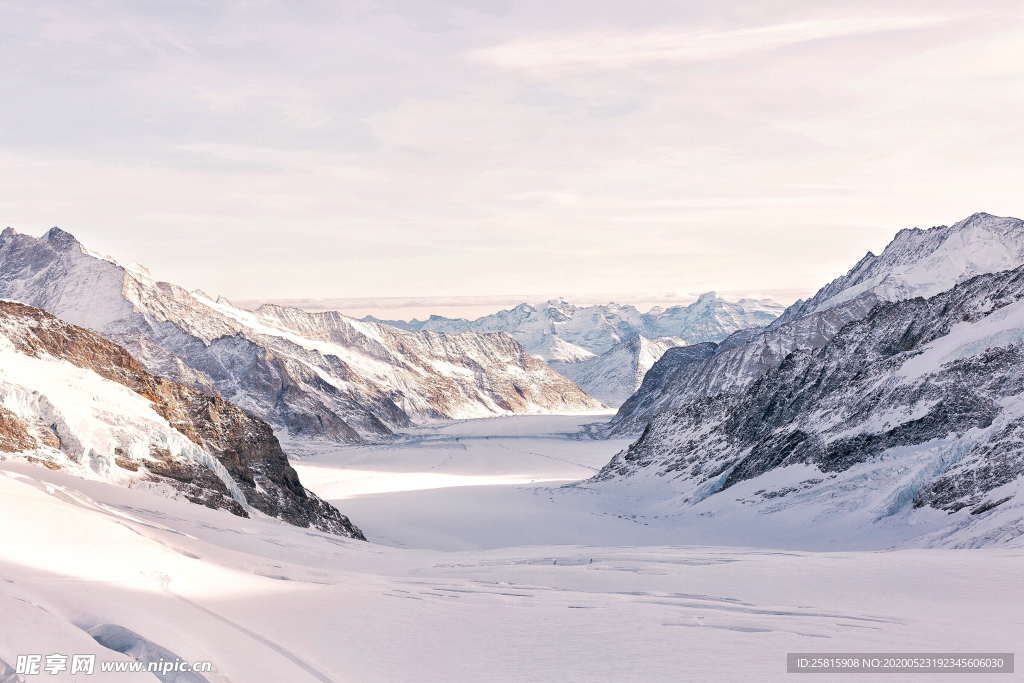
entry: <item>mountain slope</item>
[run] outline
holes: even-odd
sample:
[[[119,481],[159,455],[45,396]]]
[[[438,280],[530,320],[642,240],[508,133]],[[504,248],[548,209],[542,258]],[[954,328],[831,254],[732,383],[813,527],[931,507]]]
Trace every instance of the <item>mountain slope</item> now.
[[[304,489],[269,425],[221,399],[147,373],[126,350],[91,331],[67,323],[39,309],[10,301],[0,301],[0,458],[10,453],[53,469],[68,469],[79,475],[131,485],[146,485],[172,491],[189,501],[247,517],[252,509],[300,526],[361,539],[362,533],[332,506]]]
[[[927,543],[973,546],[1003,543],[1024,533],[1024,266],[1013,270],[977,276],[933,297],[877,304],[867,316],[846,325],[816,350],[797,350],[740,391],[704,396],[663,411],[651,420],[640,439],[615,457],[595,478],[606,486],[647,486],[649,498],[668,497],[695,515],[733,514],[729,507],[767,514],[804,512],[805,522],[828,524],[846,516],[861,519],[866,534],[876,525],[901,526]]]
[[[797,302],[763,330],[755,333],[741,332],[727,339],[703,362],[671,371],[673,376],[651,391],[641,388],[638,396],[621,407],[609,428],[613,433],[637,433],[661,411],[678,409],[692,401],[724,392],[737,392],[781,362],[792,351],[818,349],[845,325],[865,317],[878,303],[920,296],[931,296],[977,274],[1012,268],[1024,263],[1024,221],[978,213],[950,226],[900,231],[880,256],[868,254],[845,275],[824,286],[812,299]]]
[[[949,289],[958,283],[976,275],[1010,269],[1024,263],[1024,221],[1010,217],[999,217],[983,212],[978,212],[950,226],[939,226],[924,230],[915,228],[900,230],[879,256],[869,252],[845,275],[834,280],[820,290],[809,300],[796,302],[774,324],[780,325],[792,319],[833,307],[867,292],[887,301],[897,301],[918,296],[929,297]]]
[[[665,337],[649,339],[639,334],[620,342],[601,355],[570,362],[549,361],[550,366],[564,376],[572,380],[592,396],[611,406],[621,405],[641,384],[646,373],[667,350],[683,345],[683,341],[676,337]]]
[[[0,236],[0,295],[48,310],[63,319],[91,328],[126,347],[150,371],[207,391],[213,391],[293,435],[351,441],[386,435],[417,420],[476,417],[496,414],[592,409],[598,404],[572,384],[523,351],[515,341],[503,334],[441,334],[434,332],[403,332],[390,327],[353,320],[336,313],[313,314],[268,305],[252,313],[168,283],[154,281],[144,270],[127,268],[88,251],[71,235],[55,227],[39,239],[7,229]]]

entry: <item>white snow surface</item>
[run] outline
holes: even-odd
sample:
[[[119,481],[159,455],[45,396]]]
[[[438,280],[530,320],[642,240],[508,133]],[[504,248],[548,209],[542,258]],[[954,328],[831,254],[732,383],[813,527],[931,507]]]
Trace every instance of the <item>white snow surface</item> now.
[[[521,416],[446,423],[407,431],[398,442],[364,446],[328,446],[290,442],[285,445],[304,484],[349,514],[372,540],[401,547],[462,550],[533,544],[647,545],[722,544],[806,550],[884,550],[907,547],[1004,545],[1008,539],[988,535],[1024,517],[1024,497],[982,516],[911,507],[912,498],[923,477],[983,433],[976,429],[959,440],[938,440],[923,447],[889,451],[880,461],[861,464],[839,474],[825,474],[812,465],[787,466],[735,485],[716,496],[688,489],[693,483],[645,472],[608,482],[586,481],[630,442],[629,437],[591,441],[586,431],[600,426],[593,416]],[[1009,492],[993,491],[997,499],[1015,492],[1024,480],[1006,486]],[[1024,535],[1011,540],[1024,546]]]
[[[94,653],[101,662],[127,658],[102,646],[87,633],[122,626],[149,648],[163,648],[187,660],[210,660],[217,669],[207,680],[261,683],[320,681],[766,681],[785,680],[786,651],[1014,651],[1024,624],[1019,608],[1024,592],[1019,576],[1024,550],[1017,548],[959,551],[942,549],[854,552],[771,549],[771,540],[732,547],[667,543],[651,520],[599,514],[598,492],[559,488],[555,480],[577,476],[606,459],[613,444],[578,438],[579,417],[520,417],[453,423],[416,431],[394,447],[355,447],[323,452],[310,450],[299,464],[304,481],[320,468],[322,494],[354,467],[392,478],[392,491],[337,490],[350,510],[361,501],[405,519],[377,517],[378,540],[420,547],[401,548],[328,536],[258,516],[250,519],[21,463],[0,462],[0,611],[0,660],[13,665],[18,653]],[[412,482],[395,475],[424,472],[479,478],[478,485],[402,491]],[[412,497],[432,494],[450,506],[407,533],[407,521],[429,505],[405,510]],[[97,674],[90,681],[154,680],[149,675]],[[537,480],[531,487],[493,480],[512,473]],[[371,519],[353,518],[373,535]],[[606,527],[605,540],[594,543],[597,528]],[[66,674],[38,678],[59,681],[74,680]]]
[[[60,440],[60,449],[45,446],[5,456],[14,458],[41,457],[84,477],[131,486],[140,482],[140,475],[115,466],[116,453],[121,453],[128,458],[144,462],[151,459],[151,447],[157,446],[177,457],[194,461],[211,470],[225,485],[235,500],[248,510],[244,495],[219,460],[178,431],[154,410],[149,400],[125,386],[58,358],[29,356],[15,349],[8,338],[0,333],[0,405],[21,419],[37,432],[49,431]],[[158,487],[167,495],[176,495],[170,487]]]

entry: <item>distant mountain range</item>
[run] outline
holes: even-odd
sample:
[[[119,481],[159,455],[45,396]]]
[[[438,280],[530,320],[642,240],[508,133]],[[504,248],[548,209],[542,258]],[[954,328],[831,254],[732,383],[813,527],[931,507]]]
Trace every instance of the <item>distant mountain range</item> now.
[[[771,301],[762,299],[744,299],[734,302],[726,301],[713,292],[707,292],[689,305],[666,308],[656,307],[645,313],[630,305],[615,304],[578,306],[561,299],[553,299],[537,305],[527,303],[472,320],[434,316],[422,321],[382,320],[368,316],[362,320],[377,322],[412,331],[429,330],[448,333],[477,332],[505,332],[521,343],[526,350],[548,360],[572,362],[604,353],[620,342],[637,335],[649,338],[678,337],[685,343],[720,339],[739,329],[767,325],[783,312],[784,307]]]
[[[622,406],[611,426],[615,432],[643,431],[639,439],[602,469],[593,484],[623,492],[665,511],[707,519],[722,515],[765,515],[833,533],[911,534],[926,544],[973,546],[997,544],[1024,535],[1024,221],[978,213],[950,226],[900,231],[881,255],[868,254],[843,276],[824,286],[812,299],[798,302],[764,330],[739,332],[720,342],[671,349],[650,369],[639,391]]]
[[[527,303],[473,320],[432,316],[426,320],[400,321],[365,317],[364,321],[377,322],[410,331],[430,330],[448,333],[482,332],[504,332],[519,341],[526,350],[550,362],[555,369],[576,382],[591,395],[611,405],[618,405],[638,388],[645,373],[667,348],[706,341],[719,341],[737,330],[761,327],[770,323],[784,310],[783,306],[763,299],[726,300],[709,291],[689,305],[666,308],[656,307],[645,313],[632,306],[615,304],[578,306],[557,298],[535,306]]]
[[[348,318],[336,312],[312,313],[276,306],[264,306],[255,311],[240,310],[227,301],[155,280],[143,269],[126,267],[109,258],[92,253],[67,232],[55,227],[39,239],[7,228],[0,236],[0,296],[41,308],[69,322],[89,328],[126,347],[149,372],[225,398],[293,436],[352,441],[384,437],[417,421],[521,413],[591,410],[600,405],[571,382],[528,353],[508,334],[471,332],[450,334],[428,330],[413,332]]]

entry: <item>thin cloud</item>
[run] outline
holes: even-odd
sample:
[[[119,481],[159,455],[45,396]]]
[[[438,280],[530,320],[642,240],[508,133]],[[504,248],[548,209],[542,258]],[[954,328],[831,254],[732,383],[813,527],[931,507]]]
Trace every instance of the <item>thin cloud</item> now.
[[[813,20],[721,31],[672,31],[666,30],[643,32],[605,31],[570,34],[530,40],[515,41],[473,51],[469,55],[472,59],[505,69],[526,71],[536,74],[622,69],[642,64],[658,62],[674,62],[693,63],[725,59],[751,52],[776,48],[824,39],[930,27],[955,21],[955,17],[925,16],[891,16],[889,17]]]

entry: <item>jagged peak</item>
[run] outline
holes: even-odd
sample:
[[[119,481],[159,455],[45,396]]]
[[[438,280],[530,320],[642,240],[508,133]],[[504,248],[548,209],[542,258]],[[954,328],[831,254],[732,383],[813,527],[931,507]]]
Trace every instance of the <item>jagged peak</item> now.
[[[898,231],[889,246],[909,236],[932,233],[950,233],[982,226],[998,224],[1020,225],[1024,222],[1017,218],[1006,216],[999,216],[983,211],[978,211],[950,225],[938,225],[926,229],[918,228],[905,228]]]
[[[263,303],[254,311],[257,313],[261,313],[265,312],[278,314],[290,310],[294,309],[274,303]]]
[[[1001,220],[1006,220],[1006,217],[999,217],[983,211],[973,213],[955,224],[954,227],[961,226],[965,226],[980,222],[987,222],[992,219]]]
[[[558,297],[547,300],[542,305],[547,308],[553,308],[560,311],[567,310],[574,310],[577,308],[563,297]]]
[[[694,303],[694,304],[711,303],[721,300],[716,291],[708,291],[699,295]]]
[[[43,235],[42,239],[53,247],[61,250],[65,250],[76,246],[81,248],[81,244],[74,235],[64,230],[57,226],[53,226]]]
[[[873,260],[878,257],[872,250],[868,250],[862,258],[855,265],[853,269],[855,270],[860,267],[864,264]]]

